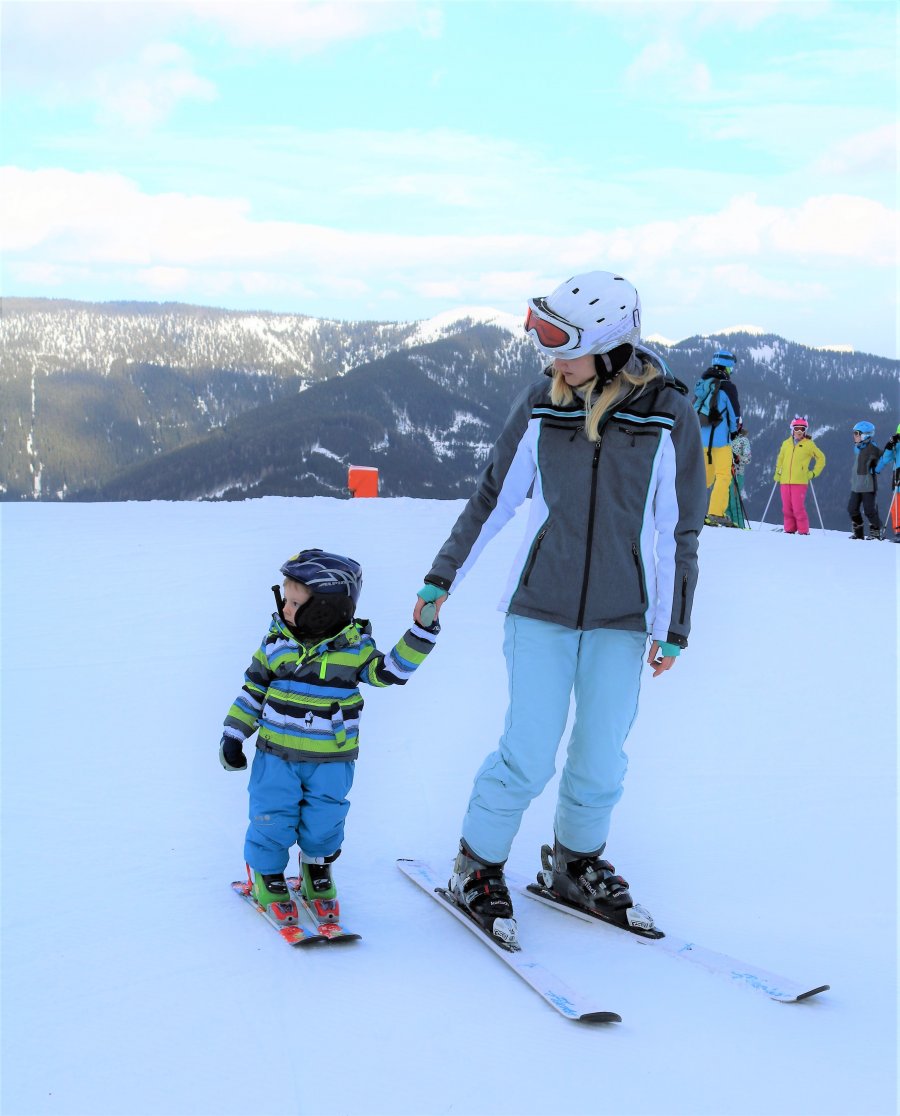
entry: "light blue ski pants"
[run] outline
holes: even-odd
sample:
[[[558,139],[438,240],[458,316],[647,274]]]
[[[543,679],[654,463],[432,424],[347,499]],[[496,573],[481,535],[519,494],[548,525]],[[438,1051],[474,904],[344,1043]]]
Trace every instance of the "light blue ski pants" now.
[[[647,640],[645,633],[608,629],[581,631],[530,618],[508,614],[505,623],[504,651],[509,677],[509,707],[498,749],[487,757],[476,776],[462,830],[463,839],[478,857],[488,862],[505,862],[525,810],[554,774],[556,754],[567,723],[571,694],[575,696],[575,720],[560,781],[555,821],[555,835],[570,851],[596,853],[607,841],[612,810],[621,797],[628,762],[623,747],[637,712],[641,674]]]
[[[249,824],[245,839],[244,854],[247,865],[264,874],[275,874],[284,870],[288,863],[290,850],[295,843],[309,856],[328,856],[340,849],[343,841],[345,820],[350,805],[347,796],[353,781],[355,762],[292,762],[256,749],[249,782]]]

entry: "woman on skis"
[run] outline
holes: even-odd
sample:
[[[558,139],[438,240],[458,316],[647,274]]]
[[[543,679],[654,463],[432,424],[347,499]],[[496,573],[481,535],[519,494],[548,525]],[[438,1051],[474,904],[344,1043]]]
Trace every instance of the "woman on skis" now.
[[[531,492],[528,526],[498,607],[506,613],[504,647],[508,671],[510,702],[503,735],[476,775],[449,888],[456,903],[488,933],[508,945],[516,942],[516,927],[503,869],[526,808],[551,778],[574,692],[577,712],[560,783],[552,844],[543,848],[541,881],[552,892],[636,931],[656,935],[650,914],[633,903],[626,883],[603,858],[613,809],[622,792],[627,763],[623,747],[636,714],[644,654],[655,678],[672,668],[687,643],[697,572],[698,536],[704,522],[706,491],[699,425],[683,384],[673,378],[661,358],[640,344],[640,300],[634,286],[621,276],[596,270],[570,278],[548,296],[529,299],[524,329],[550,366],[516,400],[474,492],[428,571],[414,612],[417,619],[427,601],[439,610],[449,593],[456,591],[484,548]]]

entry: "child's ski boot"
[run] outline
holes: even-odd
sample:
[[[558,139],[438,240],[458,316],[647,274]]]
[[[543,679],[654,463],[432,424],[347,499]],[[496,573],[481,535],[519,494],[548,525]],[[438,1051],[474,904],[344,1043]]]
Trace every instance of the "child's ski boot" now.
[[[272,920],[287,926],[298,923],[298,914],[296,905],[292,899],[283,873],[266,874],[250,869],[248,864],[247,868],[251,895]]]
[[[340,913],[337,892],[331,874],[331,864],[339,857],[341,849],[327,857],[311,857],[301,852],[301,896],[307,906],[320,923],[339,921]]]
[[[479,859],[462,840],[448,885],[448,892],[456,904],[468,913],[487,935],[495,938],[505,949],[518,949],[517,928],[513,913],[513,906],[503,872],[504,863],[488,863]]]
[[[647,936],[661,936],[649,912],[633,902],[627,881],[615,872],[614,865],[600,858],[606,844],[594,853],[586,854],[573,852],[554,840],[554,846],[544,845],[541,850],[542,870],[538,876],[538,883],[563,900],[597,914],[605,920]]]
[[[864,531],[864,526],[862,518],[851,518],[851,522],[852,534],[848,537],[852,540],[862,540],[865,538]]]

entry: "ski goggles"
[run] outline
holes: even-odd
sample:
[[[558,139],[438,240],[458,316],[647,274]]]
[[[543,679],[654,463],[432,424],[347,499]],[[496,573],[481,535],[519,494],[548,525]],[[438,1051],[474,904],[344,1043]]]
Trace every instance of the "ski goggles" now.
[[[580,347],[583,334],[581,328],[552,311],[544,298],[529,299],[524,326],[526,333],[533,332],[541,348],[560,354]]]

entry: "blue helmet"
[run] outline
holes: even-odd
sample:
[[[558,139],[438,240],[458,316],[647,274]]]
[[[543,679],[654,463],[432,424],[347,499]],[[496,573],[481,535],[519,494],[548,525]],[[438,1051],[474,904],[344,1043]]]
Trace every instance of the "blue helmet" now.
[[[733,371],[736,363],[734,355],[730,351],[724,350],[719,350],[714,355],[711,363],[713,368],[720,368],[726,371],[730,375]]]
[[[350,597],[354,606],[358,603],[362,585],[362,568],[354,559],[316,549],[308,549],[295,554],[281,566],[281,574],[308,587],[315,595],[345,595]]]
[[[859,433],[861,437],[861,441],[867,441],[871,440],[875,432],[875,425],[868,421],[864,420],[855,424],[853,428],[853,433]]]

